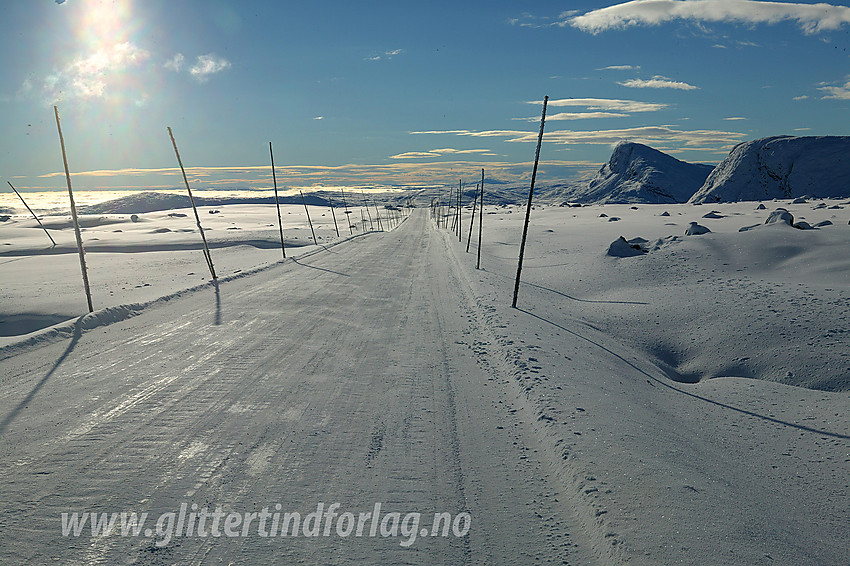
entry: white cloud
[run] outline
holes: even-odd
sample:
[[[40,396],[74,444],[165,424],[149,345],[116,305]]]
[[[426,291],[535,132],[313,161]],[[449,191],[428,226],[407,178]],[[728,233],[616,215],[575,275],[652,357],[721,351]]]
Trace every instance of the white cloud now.
[[[574,113],[568,112],[555,113],[546,117],[546,121],[559,121],[572,120],[591,119],[610,118],[627,117],[629,114],[610,112],[604,112],[598,111],[596,112],[578,112]],[[526,119],[529,121],[540,121],[539,116]]]
[[[641,66],[623,65],[610,65],[596,70],[616,70],[620,71],[633,70],[639,70]]]
[[[652,103],[629,100],[615,99],[587,98],[569,98],[565,99],[557,99],[549,100],[548,107],[584,107],[589,110],[600,111],[607,111],[633,113],[638,112],[652,112],[661,110],[669,106],[663,103]],[[543,101],[529,101],[528,104],[541,105]]]
[[[404,53],[404,49],[396,49],[394,50],[386,51],[381,54],[370,56],[365,58],[364,60],[369,61],[379,61],[384,59],[388,60],[400,54]]]
[[[711,130],[679,130],[672,126],[645,126],[633,128],[583,131],[565,130],[557,130],[546,132],[543,137],[547,143],[564,144],[612,144],[622,140],[631,140],[649,145],[665,143],[684,144],[685,148],[724,144],[737,144],[745,134],[734,132]],[[486,130],[482,131],[460,130],[443,130],[441,131],[416,131],[411,134],[452,135],[475,137],[504,137],[509,142],[536,142],[538,133],[514,130]]]
[[[124,72],[132,67],[138,66],[150,57],[149,52],[129,42],[124,42],[102,47],[85,56],[80,56],[64,67],[44,77],[40,82],[41,91],[47,103],[54,103],[60,100],[70,98],[102,98],[113,92],[126,90],[127,86],[122,80]],[[32,81],[27,79],[19,92],[24,95],[35,90]]]
[[[230,68],[231,64],[228,60],[218,57],[212,54],[198,56],[195,64],[189,69],[189,73],[200,82],[204,82],[209,79],[210,75],[221,72]]]
[[[442,148],[438,149],[434,149],[422,152],[406,152],[391,156],[390,159],[408,159],[429,158],[440,157],[446,155],[476,154],[482,156],[493,156],[497,155],[488,149],[477,149],[461,150],[450,148]]]
[[[621,85],[632,88],[653,88],[658,89],[665,88],[683,90],[695,90],[699,88],[684,82],[674,81],[666,77],[656,76],[649,80],[639,79],[632,79],[617,83]]]
[[[508,23],[515,26],[534,28],[543,28],[555,25],[559,25],[558,22],[553,22],[551,18],[546,16],[540,17],[527,12],[525,12],[520,17],[508,19]],[[572,16],[578,13],[577,11],[563,12],[559,17],[563,19],[564,18]]]
[[[179,72],[182,68],[184,63],[185,58],[182,53],[177,53],[170,59],[166,61],[162,66],[167,69],[175,72]]]
[[[644,25],[656,25],[679,19],[701,22],[731,22],[753,24],[773,24],[783,21],[796,21],[807,35],[827,30],[835,30],[850,22],[850,7],[823,3],[811,4],[749,0],[635,0],[592,11],[563,20],[560,25],[569,25],[593,34],[608,30]]]
[[[831,85],[825,84],[821,86],[817,88],[827,94],[821,98],[828,99],[850,100],[850,76],[846,81],[843,85]]]
[[[725,117],[727,118],[723,118],[723,120],[728,121],[737,121],[748,120],[748,118],[742,117]]]
[[[807,95],[802,95],[794,97],[793,96],[793,100],[796,101],[805,100],[809,98],[809,96]]]
[[[324,118],[324,116],[316,116],[312,119],[317,120],[323,120]]]

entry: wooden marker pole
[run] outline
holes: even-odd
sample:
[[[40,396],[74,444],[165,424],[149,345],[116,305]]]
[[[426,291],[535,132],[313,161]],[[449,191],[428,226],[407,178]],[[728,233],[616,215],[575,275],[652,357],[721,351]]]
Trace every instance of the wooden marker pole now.
[[[373,197],[373,206],[375,207],[376,211],[377,220],[378,226],[380,231],[384,231],[381,218],[380,211],[377,206],[376,202]]]
[[[370,226],[370,230],[374,230],[374,225],[372,219],[371,214],[368,207],[368,203],[366,199],[365,193],[361,190],[361,194],[366,212],[369,222]]]
[[[277,187],[276,180],[276,175],[272,147],[272,143],[270,140],[269,145],[274,186],[275,200],[277,209],[277,213],[279,225],[281,247],[284,260],[286,257],[284,239],[284,235],[282,225],[282,219]]]
[[[316,237],[310,217],[309,212],[305,198],[302,191],[298,190],[301,195],[303,206],[304,204],[306,214],[311,231],[314,242],[317,246],[318,244]]]
[[[454,228],[457,232],[457,240],[458,242],[462,241],[460,236],[463,231],[460,228],[461,224],[463,224],[463,214],[461,208],[463,205],[463,180],[460,183],[460,188],[457,193],[457,226]]]
[[[482,167],[481,178],[479,216],[479,228],[478,241],[477,260],[476,269],[480,269],[480,265],[482,242],[483,217],[484,199],[484,170]]]
[[[194,213],[196,221],[203,243],[204,249],[204,253],[212,279],[215,280],[217,279],[204,231],[201,224],[200,219],[186,175],[173,133],[170,126],[167,129],[172,142],[181,171]]]
[[[48,237],[52,241],[53,247],[57,245],[55,241],[37,216],[25,201],[22,196],[8,180],[7,183],[12,189],[22,202],[27,209],[32,215]]]
[[[328,198],[330,211],[331,210],[334,223],[335,230],[337,237],[340,237],[340,233],[339,233],[337,221],[335,217],[335,213],[333,205],[332,198],[329,196]]]
[[[65,146],[58,111],[58,107],[54,106],[55,117],[60,141],[66,178],[70,201],[70,206],[73,220],[81,267],[82,276],[89,312],[93,312],[93,307],[83,245],[72,188]]]
[[[475,217],[477,201],[478,200],[479,184],[476,184],[476,189],[473,200],[473,209],[471,217],[466,250],[466,253],[469,253],[469,249],[471,241],[471,237],[473,229]]]
[[[348,208],[344,193],[344,188],[340,187],[344,208],[344,212],[346,216],[346,220],[348,224],[349,230],[352,236],[353,232],[350,215],[351,213]]]
[[[525,246],[530,215],[532,204],[532,200],[543,134],[544,130],[546,110],[549,96],[545,96],[543,102],[543,107],[535,157],[528,199],[525,219],[519,254],[517,271],[513,299],[512,304],[512,308],[516,308],[517,299],[519,287]]]

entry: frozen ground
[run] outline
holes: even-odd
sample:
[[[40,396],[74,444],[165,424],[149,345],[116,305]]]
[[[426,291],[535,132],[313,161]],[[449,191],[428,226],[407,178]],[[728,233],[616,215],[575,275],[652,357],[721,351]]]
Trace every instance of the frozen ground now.
[[[850,207],[835,200],[800,204],[768,202],[758,211],[755,204],[538,207],[533,213],[518,309],[509,308],[523,211],[516,207],[487,208],[481,270],[474,269],[475,239],[466,255],[466,216],[462,243],[419,211],[392,232],[367,234],[332,246],[292,249],[302,260],[277,263],[275,215],[257,207],[220,207],[220,214],[203,213],[221,275],[238,275],[213,287],[194,239],[192,218],[150,212],[137,223],[97,221],[85,234],[97,313],[24,336],[20,332],[86,311],[75,254],[48,254],[37,228],[20,219],[0,226],[4,320],[1,429],[0,562],[161,563],[295,563],[838,564],[850,561],[846,529],[850,515],[850,363],[846,322],[850,304]],[[473,526],[465,538],[420,538],[407,549],[391,538],[181,538],[161,548],[145,537],[61,537],[59,516],[69,511],[175,511],[185,502],[256,512],[266,505],[310,513],[320,501],[368,511],[378,501],[398,512],[469,511]],[[828,219],[833,223],[813,231],[762,222],[779,205],[813,225]],[[614,258],[605,252],[620,235],[650,252]],[[306,224],[288,215],[287,237],[308,239]],[[710,234],[683,236],[691,221],[710,228]],[[336,240],[329,214],[323,220],[322,241]],[[73,232],[59,231],[60,247],[73,243]]]

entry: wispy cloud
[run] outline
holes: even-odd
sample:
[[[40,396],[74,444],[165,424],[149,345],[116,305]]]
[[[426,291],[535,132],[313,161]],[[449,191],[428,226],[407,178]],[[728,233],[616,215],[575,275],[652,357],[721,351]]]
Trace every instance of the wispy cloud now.
[[[597,111],[595,112],[565,112],[557,113],[547,116],[547,121],[565,121],[572,120],[593,119],[612,118],[627,117],[629,114],[622,113]],[[529,121],[539,121],[540,117],[532,117],[525,119]]]
[[[658,144],[680,144],[686,146],[706,147],[713,145],[725,145],[738,143],[746,134],[716,130],[681,130],[671,126],[644,126],[633,128],[583,131],[565,130],[557,130],[546,132],[543,137],[547,143],[564,144],[603,144],[608,145],[624,140],[631,140],[649,145]],[[454,135],[474,137],[504,137],[506,142],[536,142],[538,133],[514,130],[485,130],[481,131],[463,130],[442,130],[438,131],[419,131],[410,133],[424,135]]]
[[[394,50],[386,51],[382,53],[374,55],[364,58],[364,60],[373,61],[388,60],[405,52],[403,49],[396,49]]]
[[[219,73],[228,69],[231,67],[231,63],[227,60],[211,53],[204,55],[198,56],[194,65],[189,69],[189,73],[200,82],[204,82],[208,80],[211,75]]]
[[[518,17],[510,18],[507,22],[513,26],[532,28],[539,28],[550,27],[554,25],[558,25],[558,21],[546,16],[537,16],[527,12],[525,12]],[[559,17],[561,19],[569,17],[578,13],[577,11],[563,12]]]
[[[565,99],[553,99],[548,102],[548,107],[583,107],[589,110],[633,113],[642,112],[652,112],[661,110],[668,107],[668,104],[660,103],[655,103],[618,99],[588,98],[569,98]],[[543,101],[528,101],[527,103],[539,106]]]
[[[822,85],[817,88],[826,94],[821,98],[828,99],[850,100],[850,78],[849,76],[843,84],[835,85],[830,85],[827,83],[822,83]]]
[[[163,64],[163,67],[167,69],[175,72],[179,72],[183,67],[184,62],[185,58],[182,53],[177,53]]]
[[[639,70],[641,66],[624,65],[613,65],[596,69],[599,70],[613,70],[618,71]]]
[[[697,90],[699,87],[683,82],[677,81],[661,76],[656,76],[649,80],[641,79],[632,79],[617,83],[621,85],[632,88],[674,89],[681,90]]]
[[[498,155],[487,149],[473,149],[461,150],[450,148],[441,148],[439,149],[434,149],[421,152],[406,152],[391,156],[390,159],[411,159],[430,158],[441,157],[447,155],[454,155],[473,154],[481,156],[494,156]]]
[[[468,175],[475,180],[483,167],[488,177],[503,182],[523,182],[529,179],[532,167],[532,162],[482,161],[442,161],[410,162],[402,160],[387,164],[354,164],[319,166],[295,165],[277,165],[276,170],[278,184],[291,189],[318,190],[339,185],[359,188],[376,187],[380,188],[429,186],[457,181],[458,176]],[[268,165],[259,166],[203,167],[186,167],[186,174],[197,190],[208,190],[242,188],[261,190],[272,189],[272,180]],[[86,177],[88,185],[111,189],[174,188],[182,185],[179,168],[98,170],[77,172],[73,177]],[[600,163],[586,161],[547,160],[539,166],[552,178],[561,178],[597,169]],[[64,177],[64,172],[58,171],[37,178],[59,179]],[[36,188],[37,184],[29,183],[24,188]],[[55,187],[39,187],[50,190]]]
[[[560,25],[569,25],[593,34],[608,30],[647,25],[657,25],[675,20],[686,20],[698,22],[727,22],[751,24],[773,24],[783,21],[796,21],[806,35],[829,30],[835,30],[850,22],[850,7],[823,3],[811,4],[749,0],[634,0],[563,19]]]
[[[126,88],[125,72],[132,67],[137,67],[150,58],[150,53],[130,42],[123,42],[102,47],[84,56],[78,57],[62,68],[54,71],[38,81],[36,86],[31,80],[26,81],[18,93],[29,94],[38,90],[48,104],[61,100],[75,98],[86,99],[101,98]]]
[[[566,120],[588,120],[598,118],[624,118],[629,115],[618,112],[559,112],[546,117],[546,119],[551,121]],[[533,117],[528,120],[538,121],[541,118]]]
[[[725,117],[727,118],[723,118],[723,120],[728,121],[737,121],[748,120],[748,118],[742,117]]]

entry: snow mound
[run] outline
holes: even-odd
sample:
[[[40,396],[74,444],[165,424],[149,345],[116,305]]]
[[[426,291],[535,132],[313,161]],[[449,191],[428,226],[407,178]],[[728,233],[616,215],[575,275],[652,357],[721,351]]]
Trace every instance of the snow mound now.
[[[685,231],[685,235],[689,236],[706,234],[712,231],[706,227],[701,225],[696,222],[690,222],[689,226]]]
[[[643,144],[627,142],[620,142],[615,148],[609,160],[584,189],[577,189],[571,196],[572,200],[587,203],[631,204],[636,203],[685,203],[702,186],[712,169],[710,165],[686,163]]]
[[[646,253],[641,247],[639,243],[631,243],[621,236],[619,238],[610,244],[607,253],[608,256],[621,258],[638,256]]]
[[[693,203],[746,201],[775,199],[796,199],[804,196],[831,197],[838,198],[850,196],[850,136],[795,137],[791,136],[775,136],[737,144],[730,153],[710,174],[703,185],[689,201]]]
[[[792,214],[783,208],[778,208],[770,213],[764,224],[784,223],[790,226],[794,224],[794,218]]]

